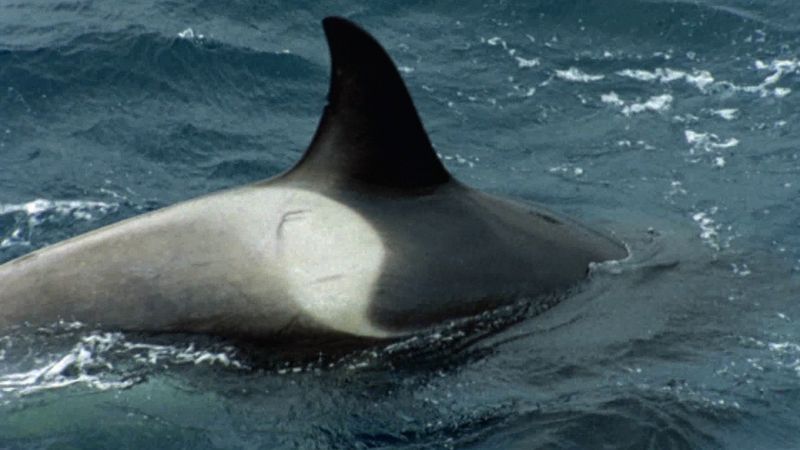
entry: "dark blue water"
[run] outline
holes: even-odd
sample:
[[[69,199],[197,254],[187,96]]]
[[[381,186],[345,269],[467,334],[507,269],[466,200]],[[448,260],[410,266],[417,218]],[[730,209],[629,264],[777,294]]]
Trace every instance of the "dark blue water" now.
[[[792,0],[644,0],[496,2],[235,2],[6,0],[0,3],[0,262],[112,222],[208,192],[273,176],[297,161],[313,133],[327,91],[328,57],[319,21],[328,14],[347,15],[375,33],[399,65],[433,141],[448,168],[462,181],[491,192],[536,201],[615,233],[633,249],[630,261],[597,267],[583,289],[540,317],[527,311],[524,303],[396,343],[344,356],[291,361],[199,336],[157,337],[109,333],[68,324],[0,336],[0,448],[800,448],[800,206],[800,6]]]

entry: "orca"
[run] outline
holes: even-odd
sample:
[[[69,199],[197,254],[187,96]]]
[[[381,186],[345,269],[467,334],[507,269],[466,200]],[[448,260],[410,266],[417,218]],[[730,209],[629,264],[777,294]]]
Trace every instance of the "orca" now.
[[[303,339],[332,336],[372,339],[396,338],[524,298],[537,303],[567,290],[587,277],[590,263],[626,258],[626,247],[613,238],[537,206],[487,194],[462,184],[445,169],[430,141],[402,79],[389,55],[371,35],[345,18],[331,17],[322,20],[332,64],[328,101],[310,145],[296,166],[272,179],[190,200],[116,223],[24,255],[0,266],[0,327],[73,321],[112,330],[151,332],[200,333],[251,339]]]

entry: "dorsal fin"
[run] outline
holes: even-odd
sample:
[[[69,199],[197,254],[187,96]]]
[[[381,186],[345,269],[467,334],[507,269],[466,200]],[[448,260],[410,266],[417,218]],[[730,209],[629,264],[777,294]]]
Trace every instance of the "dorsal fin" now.
[[[328,17],[322,21],[329,46],[332,68],[328,102],[312,142],[301,160],[290,172],[293,177],[307,177],[313,180],[334,180],[338,182],[352,181],[393,188],[421,188],[430,187],[447,182],[451,178],[433,149],[408,92],[394,64],[386,52],[372,36],[350,21],[337,17]]]

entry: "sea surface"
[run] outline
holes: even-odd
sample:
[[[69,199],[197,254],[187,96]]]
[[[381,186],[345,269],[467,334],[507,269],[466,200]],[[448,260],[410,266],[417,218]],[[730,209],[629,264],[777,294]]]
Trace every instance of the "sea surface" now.
[[[483,190],[534,202],[616,234],[633,252],[628,261],[594,266],[590,280],[554,308],[538,316],[520,303],[397,342],[341,356],[319,355],[300,361],[207,336],[146,336],[94,329],[72,322],[0,335],[0,449],[130,448],[187,449],[316,448],[685,448],[800,449],[800,4],[794,0],[722,0],[354,1],[0,0],[0,263],[86,231],[202,194],[270,177],[290,167],[306,148],[325,102],[330,62],[319,20],[333,14],[353,19],[375,34],[398,64],[441,159],[457,179]]]

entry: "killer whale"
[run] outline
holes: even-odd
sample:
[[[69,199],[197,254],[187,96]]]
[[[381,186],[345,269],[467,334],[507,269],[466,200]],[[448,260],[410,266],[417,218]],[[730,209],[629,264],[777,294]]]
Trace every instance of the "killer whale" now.
[[[109,329],[155,332],[192,332],[258,339],[340,336],[375,339],[403,336],[448,319],[469,315],[524,296],[535,299],[567,289],[586,277],[590,263],[627,257],[626,247],[612,238],[540,207],[496,197],[465,186],[450,175],[435,153],[408,92],[390,57],[375,39],[347,19],[331,17],[322,21],[331,55],[331,77],[328,101],[308,149],[296,165],[276,178],[198,198],[111,225],[25,255],[0,266],[0,327],[74,320]]]

